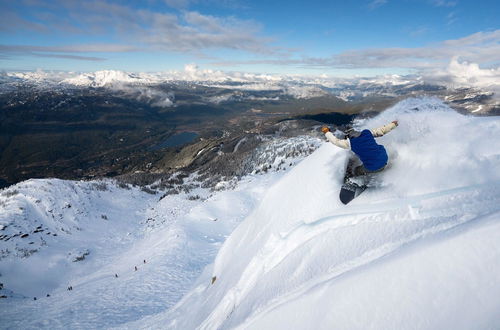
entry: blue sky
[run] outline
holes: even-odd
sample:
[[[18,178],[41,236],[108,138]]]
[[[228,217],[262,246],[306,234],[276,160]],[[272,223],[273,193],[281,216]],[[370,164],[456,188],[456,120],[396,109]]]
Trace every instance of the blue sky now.
[[[37,70],[95,71],[105,69],[132,71],[149,71],[182,70],[185,64],[195,63],[202,68],[229,71],[258,72],[317,75],[324,73],[335,76],[390,74],[394,73],[403,74],[435,69],[446,66],[453,57],[479,64],[481,68],[496,68],[500,63],[500,1],[426,0],[289,1],[209,0],[154,0],[132,1],[97,0],[90,1],[66,0],[28,0],[12,1],[0,0],[0,70]]]

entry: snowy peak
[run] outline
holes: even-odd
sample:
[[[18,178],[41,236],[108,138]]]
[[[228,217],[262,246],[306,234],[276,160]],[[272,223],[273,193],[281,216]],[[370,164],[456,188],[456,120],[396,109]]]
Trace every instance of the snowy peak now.
[[[44,84],[48,83],[51,84],[58,83],[63,80],[74,76],[74,73],[68,72],[52,71],[36,70],[38,71],[18,72],[5,72],[0,75],[1,83],[17,82],[21,81],[33,83],[38,84]]]
[[[101,71],[97,71],[92,73],[85,73],[73,78],[63,79],[60,83],[73,85],[77,86],[100,87],[109,86],[126,83],[130,84],[151,83],[151,80],[132,73],[127,73],[122,71],[108,70]]]

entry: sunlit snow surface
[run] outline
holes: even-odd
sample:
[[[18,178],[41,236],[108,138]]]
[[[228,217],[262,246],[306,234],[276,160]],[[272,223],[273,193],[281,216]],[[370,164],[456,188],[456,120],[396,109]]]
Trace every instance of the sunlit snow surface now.
[[[113,186],[86,197],[87,183],[72,183],[56,180],[33,180],[17,185],[18,196],[2,197],[2,215],[27,215],[33,223],[39,220],[48,226],[60,226],[39,204],[63,214],[63,223],[72,233],[47,242],[36,254],[24,259],[9,257],[0,260],[1,281],[18,296],[0,300],[1,316],[0,328],[81,328],[266,329],[487,329],[500,327],[500,220],[500,120],[496,117],[474,117],[457,114],[436,98],[406,99],[375,118],[357,122],[359,128],[373,128],[398,118],[400,126],[379,140],[388,150],[391,165],[380,175],[377,189],[367,190],[346,207],[339,202],[338,193],[348,152],[326,143],[289,171],[245,178],[235,189],[216,193],[204,201],[188,201],[185,196],[169,196],[158,203],[158,196],[147,195],[137,190],[123,190]],[[85,260],[74,263],[65,259],[58,264],[57,259],[85,248],[91,251]],[[76,211],[87,212],[85,217],[78,218]],[[40,289],[51,290],[48,298]]]

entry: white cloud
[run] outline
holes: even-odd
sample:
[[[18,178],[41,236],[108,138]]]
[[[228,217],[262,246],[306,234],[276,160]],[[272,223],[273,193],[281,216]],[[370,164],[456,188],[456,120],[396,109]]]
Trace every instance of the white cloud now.
[[[413,37],[418,37],[427,34],[429,32],[429,28],[426,26],[420,26],[416,28],[408,33]]]
[[[222,18],[207,15],[203,15],[197,12],[187,12],[182,16],[186,24],[181,24],[178,17],[170,15],[158,14],[154,14],[151,18],[152,22],[151,27],[148,31],[139,31],[138,39],[144,41],[152,47],[157,49],[173,51],[201,53],[206,50],[223,48],[228,49],[243,50],[251,53],[270,54],[278,53],[278,49],[270,46],[272,39],[261,37],[258,35],[261,28],[260,24],[250,21],[245,21],[230,17]]]
[[[121,51],[125,52],[134,49],[140,49],[144,51],[169,51],[191,53],[200,55],[211,49],[229,49],[240,50],[252,53],[272,55],[283,51],[270,45],[273,40],[260,35],[262,27],[259,23],[249,20],[241,20],[234,17],[219,17],[207,15],[192,11],[184,11],[177,13],[154,12],[146,9],[138,9],[105,0],[83,1],[69,0],[57,1],[65,15],[54,16],[50,11],[44,1],[40,0],[38,7],[31,8],[38,18],[39,23],[35,24],[23,19],[15,12],[9,22],[0,22],[0,29],[7,29],[13,25],[19,30],[40,32],[41,28],[49,32],[77,34],[81,33],[87,36],[95,36],[108,35],[114,37],[122,46]],[[113,49],[93,48],[83,45],[79,51],[77,46],[72,46],[67,51],[96,52],[103,52],[114,51],[118,48],[113,44]],[[189,4],[188,0],[178,0],[177,4]]]
[[[409,48],[377,48],[345,51],[328,57],[308,57],[285,59],[275,59],[239,62],[228,61],[215,63],[221,65],[248,64],[260,64],[289,65],[323,69],[327,68],[344,69],[398,68],[420,70],[431,70],[445,67],[454,56],[462,60],[482,65],[495,63],[500,65],[500,30],[495,31],[479,32],[459,39],[449,40],[423,47]]]
[[[368,8],[373,10],[381,6],[386,4],[389,1],[385,0],[373,0],[368,4]]]
[[[0,55],[8,59],[9,59],[15,56],[23,56],[46,57],[91,61],[103,61],[107,59],[102,57],[79,55],[72,55],[75,53],[90,53],[115,52],[136,51],[137,48],[125,45],[107,44],[90,44],[88,45],[83,44],[79,45],[55,46],[12,45],[0,45]]]
[[[223,19],[208,15],[203,15],[197,12],[192,11],[184,13],[184,18],[187,23],[193,26],[197,26],[200,29],[214,33],[218,33],[223,32],[225,27],[228,25]]]
[[[170,107],[174,106],[175,96],[173,92],[165,92],[148,88],[145,88],[137,90],[140,92],[139,100],[146,101],[150,102],[151,105],[157,107]]]
[[[448,67],[448,72],[454,77],[456,82],[466,85],[471,85],[481,87],[486,87],[500,84],[500,68],[494,69],[481,69],[477,63],[459,62],[457,58],[453,58]]]
[[[346,67],[398,67],[418,69],[441,67],[453,57],[459,57],[465,60],[479,63],[500,62],[500,30],[488,32],[481,32],[459,39],[445,41],[441,43],[425,47],[411,48],[391,48],[371,49],[345,52],[333,57],[333,63]]]
[[[239,9],[243,8],[242,2],[238,0],[163,0],[168,6],[176,9],[180,9],[180,10],[189,8],[191,5],[202,2],[206,5],[209,4],[212,6],[228,8]]]
[[[475,33],[465,37],[453,40],[448,40],[443,42],[444,45],[459,46],[467,46],[481,44],[500,43],[500,28],[499,30],[484,32],[483,31]]]
[[[433,0],[429,1],[435,6],[440,7],[453,7],[457,5],[457,1],[453,1],[439,0]]]
[[[117,44],[80,44],[78,45],[54,46],[42,46],[20,45],[0,45],[0,51],[5,52],[20,52],[25,51],[48,52],[62,52],[69,53],[92,52],[123,52],[134,51],[138,50],[137,47],[130,46]]]
[[[463,87],[475,87],[496,92],[500,92],[500,67],[491,69],[481,69],[477,63],[472,63],[465,61],[461,61],[456,57],[452,58],[447,67],[440,69],[432,70],[424,73],[427,81],[440,84],[444,84],[454,88]]]
[[[447,18],[447,25],[451,25],[455,23],[458,19],[455,12],[451,12],[447,15],[446,20]]]

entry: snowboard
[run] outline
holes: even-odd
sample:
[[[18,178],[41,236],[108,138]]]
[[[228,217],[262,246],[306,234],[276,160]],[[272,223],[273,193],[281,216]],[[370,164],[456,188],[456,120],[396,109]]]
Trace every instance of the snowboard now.
[[[340,200],[343,204],[347,204],[362,193],[367,187],[366,185],[356,183],[348,179],[344,183],[341,187],[340,193],[339,196]]]
[[[361,161],[356,157],[352,157],[348,159],[346,167],[343,183],[340,192],[339,196],[340,200],[343,204],[347,204],[362,193],[367,187],[368,180],[367,182],[368,177],[366,174],[360,173],[355,169],[362,165]]]

